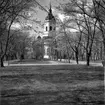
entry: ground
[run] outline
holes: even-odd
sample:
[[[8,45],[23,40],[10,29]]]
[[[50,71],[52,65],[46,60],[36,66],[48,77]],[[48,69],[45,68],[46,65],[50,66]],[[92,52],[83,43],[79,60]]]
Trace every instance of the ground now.
[[[1,89],[1,103],[0,105],[104,105],[104,71],[102,67],[103,66],[92,66],[88,67],[84,65],[79,65],[73,64],[63,63],[52,61],[42,61],[36,62],[32,61],[25,61],[21,62],[15,61],[16,62],[11,62],[8,67],[2,68],[0,68],[0,75],[1,79],[0,83]]]

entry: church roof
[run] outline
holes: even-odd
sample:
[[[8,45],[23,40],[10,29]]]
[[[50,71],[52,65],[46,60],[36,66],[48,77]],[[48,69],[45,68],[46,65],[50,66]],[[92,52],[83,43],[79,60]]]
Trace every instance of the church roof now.
[[[47,20],[53,20],[51,19],[55,20],[55,18],[52,13],[51,4],[50,7],[49,12],[46,18],[44,19]]]
[[[41,39],[41,36],[38,36],[37,39]]]
[[[49,13],[47,17],[46,16],[45,20],[50,20],[54,19],[55,21],[55,17],[51,14]]]

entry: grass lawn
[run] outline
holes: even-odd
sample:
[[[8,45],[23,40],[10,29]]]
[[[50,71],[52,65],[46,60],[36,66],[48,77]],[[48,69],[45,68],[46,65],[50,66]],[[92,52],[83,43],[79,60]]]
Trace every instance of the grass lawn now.
[[[88,67],[83,65],[44,65],[38,66],[27,66],[23,67],[23,66],[14,67],[10,67],[0,68],[0,78],[1,96],[1,100],[0,105],[104,105],[104,71],[102,67],[91,67],[93,66]]]

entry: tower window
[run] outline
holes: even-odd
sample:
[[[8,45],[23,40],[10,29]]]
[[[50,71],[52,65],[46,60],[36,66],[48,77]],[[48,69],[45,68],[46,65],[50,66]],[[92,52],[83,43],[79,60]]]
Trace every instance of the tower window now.
[[[54,29],[55,31],[55,26]]]
[[[50,26],[50,32],[52,30],[52,26]]]
[[[46,32],[48,30],[46,26]]]

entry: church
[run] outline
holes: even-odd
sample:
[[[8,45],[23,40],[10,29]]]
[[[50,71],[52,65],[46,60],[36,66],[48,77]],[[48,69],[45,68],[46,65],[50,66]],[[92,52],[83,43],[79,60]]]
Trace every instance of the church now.
[[[43,59],[41,58],[46,59],[52,59],[56,58],[54,57],[56,52],[55,49],[55,43],[54,39],[56,35],[56,20],[54,16],[53,16],[51,4],[50,3],[50,7],[47,15],[44,22],[43,33],[42,37],[38,36],[37,39],[36,43],[35,41],[35,46],[33,50],[34,50],[35,59],[36,58],[40,59],[39,58]]]
[[[53,44],[54,37],[56,36],[56,20],[54,16],[53,15],[51,5],[50,3],[50,6],[48,14],[46,18],[45,17],[44,28],[44,33],[43,37],[44,45],[44,56],[43,57],[47,59],[52,59],[52,57],[54,54],[53,55],[54,52],[54,48],[53,50],[54,44],[53,46],[54,42]]]

